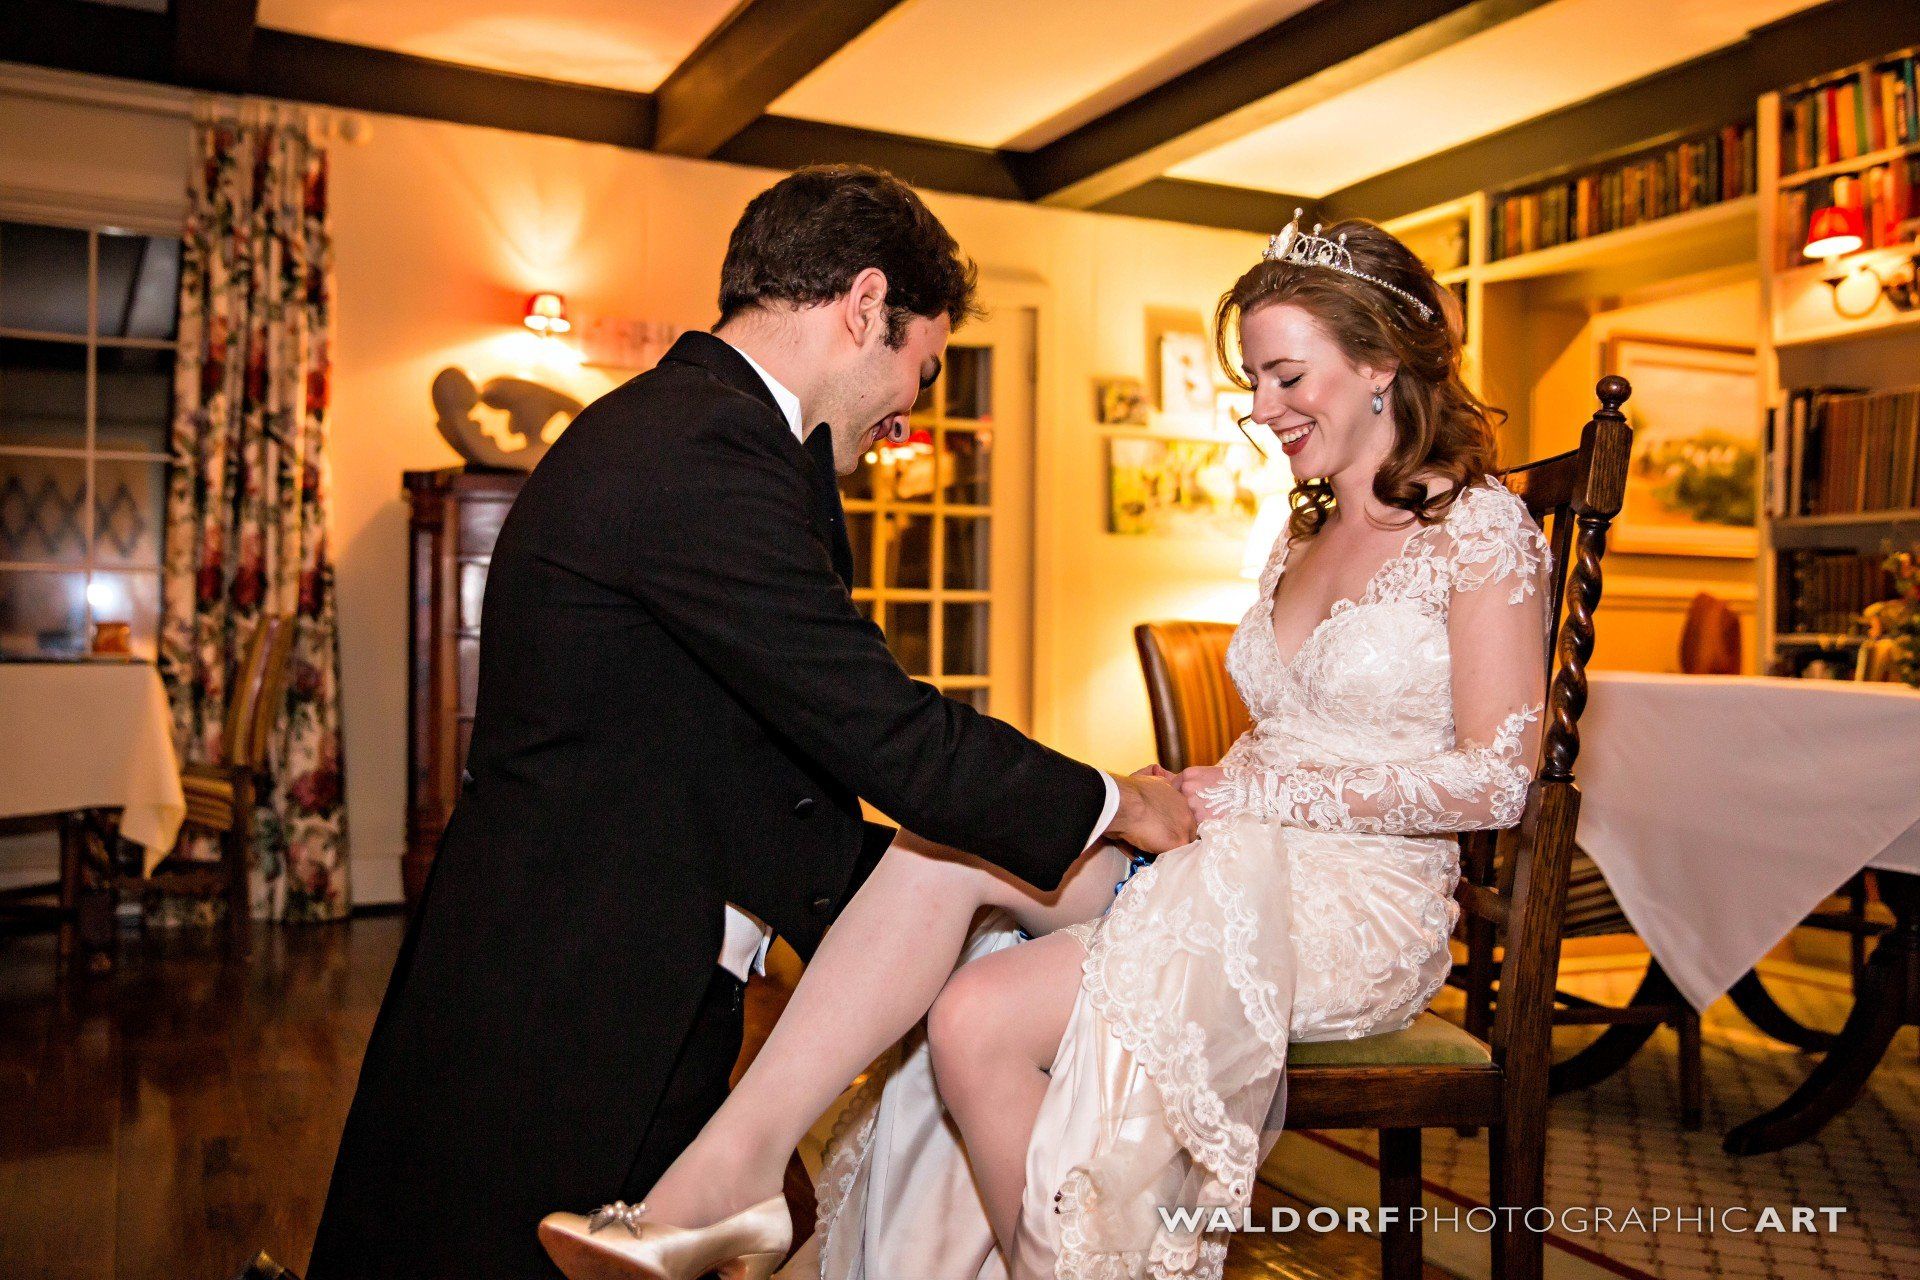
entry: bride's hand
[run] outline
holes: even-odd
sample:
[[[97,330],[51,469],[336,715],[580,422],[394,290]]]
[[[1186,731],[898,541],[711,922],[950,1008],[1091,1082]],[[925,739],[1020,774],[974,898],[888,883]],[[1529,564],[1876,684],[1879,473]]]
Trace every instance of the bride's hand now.
[[[1219,816],[1213,806],[1203,799],[1203,793],[1220,783],[1226,776],[1225,768],[1217,766],[1192,766],[1175,775],[1171,775],[1174,784],[1188,803],[1196,822]]]

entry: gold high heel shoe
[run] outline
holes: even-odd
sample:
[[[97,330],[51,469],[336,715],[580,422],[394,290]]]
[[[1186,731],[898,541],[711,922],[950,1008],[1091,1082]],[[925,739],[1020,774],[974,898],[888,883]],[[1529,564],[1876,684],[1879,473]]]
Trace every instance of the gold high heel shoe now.
[[[699,1228],[684,1228],[642,1219],[645,1204],[629,1206],[617,1201],[588,1216],[569,1213],[552,1213],[540,1222],[537,1232],[545,1250],[569,1280],[693,1280],[714,1270],[725,1280],[767,1280],[792,1247],[792,1222],[784,1195],[776,1195],[711,1225]]]

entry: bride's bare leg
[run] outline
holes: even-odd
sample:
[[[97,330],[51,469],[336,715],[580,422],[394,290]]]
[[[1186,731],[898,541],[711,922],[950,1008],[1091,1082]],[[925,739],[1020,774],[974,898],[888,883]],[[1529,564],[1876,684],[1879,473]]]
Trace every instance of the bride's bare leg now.
[[[1003,1258],[1011,1260],[1026,1182],[1025,1161],[1035,1122],[1048,1084],[1048,1074],[1068,1024],[1079,987],[1085,950],[1077,938],[1057,933],[974,959],[954,974],[936,1000],[929,1015],[929,1040],[939,1092],[960,1130],[984,1205]]]
[[[826,934],[768,1040],[726,1102],[644,1198],[650,1219],[682,1226],[704,1225],[780,1192],[785,1165],[802,1136],[862,1069],[924,1016],[947,981],[979,907],[1000,906],[1036,936],[1103,912],[1127,860],[1117,848],[1102,843],[1083,855],[1051,895],[977,858],[902,833]]]

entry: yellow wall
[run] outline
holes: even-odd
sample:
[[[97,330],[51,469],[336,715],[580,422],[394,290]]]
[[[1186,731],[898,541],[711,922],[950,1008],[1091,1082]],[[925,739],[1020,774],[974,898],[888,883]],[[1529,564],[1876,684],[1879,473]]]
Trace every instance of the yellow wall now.
[[[560,290],[576,314],[636,317],[701,328],[712,322],[717,273],[728,231],[745,201],[776,175],[577,142],[393,117],[372,117],[366,141],[334,148],[333,193],[338,276],[334,465],[349,816],[358,900],[392,900],[404,836],[406,521],[399,473],[457,461],[433,429],[427,386],[438,369],[456,363],[480,378],[525,366],[531,340],[516,324],[527,294]],[[1238,618],[1253,590],[1238,577],[1238,545],[1105,534],[1104,449],[1091,417],[1092,378],[1127,374],[1149,381],[1148,311],[1203,317],[1262,245],[1251,235],[935,194],[928,201],[981,266],[986,299],[1040,305],[1036,446],[1034,731],[1048,742],[1104,768],[1134,768],[1152,757],[1152,731],[1129,631],[1146,618]],[[50,209],[180,211],[188,142],[187,120],[150,109],[179,97],[136,89],[120,107],[56,102],[0,81],[0,196]],[[1750,280],[1587,314],[1562,310],[1524,317],[1527,351],[1489,350],[1529,392],[1530,454],[1570,446],[1590,409],[1600,341],[1614,328],[1752,341],[1758,297]],[[1671,669],[1684,604],[1701,581],[1751,611],[1751,562],[1620,555],[1611,565],[1598,661],[1616,667]],[[543,374],[588,399],[612,384],[597,370]]]
[[[434,430],[427,388],[438,369],[457,363],[480,379],[521,366],[531,343],[517,319],[530,291],[560,290],[576,314],[639,317],[693,328],[710,325],[724,241],[744,202],[778,175],[556,139],[393,117],[372,117],[365,143],[335,146],[332,187],[338,296],[333,460],[349,817],[358,901],[393,899],[404,835],[407,515],[399,473],[458,461]],[[1151,729],[1129,629],[1145,617],[1238,617],[1253,589],[1236,576],[1242,548],[1203,542],[1115,537],[1104,532],[1105,459],[1091,417],[1093,376],[1148,374],[1148,309],[1203,315],[1263,245],[1252,235],[934,194],[928,201],[981,266],[985,295],[1040,303],[1035,570],[1035,732],[1055,746],[1103,767],[1134,769],[1152,757]],[[0,89],[0,194],[30,191],[72,203],[179,205],[188,143],[187,121],[144,111],[60,104]],[[612,385],[606,373],[580,369],[548,377],[586,399]]]
[[[1663,289],[1658,296],[1609,300],[1581,308],[1520,304],[1522,342],[1505,342],[1487,352],[1489,363],[1504,363],[1507,375],[1526,388],[1527,454],[1536,458],[1577,446],[1581,429],[1595,408],[1594,385],[1602,373],[1602,352],[1611,334],[1669,335],[1703,341],[1756,344],[1760,335],[1758,277],[1739,272]],[[1751,671],[1756,648],[1755,561],[1751,558],[1635,554],[1612,551],[1607,556],[1604,598],[1596,620],[1596,666],[1630,670],[1678,671],[1678,642],[1686,608],[1696,591],[1708,590],[1728,601],[1741,617]]]

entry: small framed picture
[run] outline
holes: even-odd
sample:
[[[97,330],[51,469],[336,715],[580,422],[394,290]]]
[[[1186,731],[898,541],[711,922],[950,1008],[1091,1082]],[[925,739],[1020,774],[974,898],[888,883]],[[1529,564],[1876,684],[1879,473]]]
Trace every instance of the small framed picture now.
[[[1159,340],[1160,412],[1171,418],[1192,423],[1211,422],[1215,413],[1214,386],[1211,374],[1212,350],[1206,335],[1196,332],[1173,331],[1161,333]]]
[[[1145,425],[1148,420],[1148,407],[1145,389],[1139,379],[1128,377],[1106,377],[1094,379],[1096,421],[1102,425]]]
[[[1108,532],[1121,535],[1197,537],[1245,543],[1265,498],[1291,489],[1291,473],[1283,458],[1265,458],[1248,443],[1114,434],[1107,438],[1108,486]]]
[[[1223,438],[1244,439],[1254,428],[1250,421],[1253,405],[1253,392],[1236,388],[1219,389],[1215,396],[1215,430]]]

